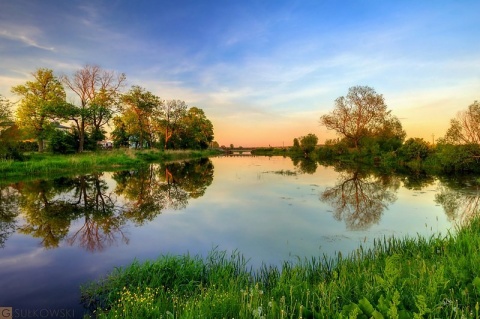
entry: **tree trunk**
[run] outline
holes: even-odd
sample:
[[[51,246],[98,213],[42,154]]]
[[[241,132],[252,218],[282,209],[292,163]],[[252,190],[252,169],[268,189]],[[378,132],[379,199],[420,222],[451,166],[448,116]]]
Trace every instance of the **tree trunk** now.
[[[83,119],[81,119],[81,122],[79,126],[79,147],[78,152],[80,153],[84,151],[84,147],[85,133],[85,123]]]
[[[41,153],[44,151],[44,140],[41,138],[40,137],[37,141],[38,147],[38,152]]]
[[[167,144],[172,135],[171,131],[170,133],[168,128],[167,126],[165,136],[165,143],[164,148],[166,151],[167,147]]]

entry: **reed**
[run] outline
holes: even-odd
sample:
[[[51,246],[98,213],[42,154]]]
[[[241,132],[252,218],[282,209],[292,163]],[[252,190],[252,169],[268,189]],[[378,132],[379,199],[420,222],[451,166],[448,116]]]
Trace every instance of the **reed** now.
[[[360,247],[348,256],[337,255],[332,258],[324,256],[284,263],[280,267],[264,265],[258,269],[249,268],[247,259],[237,252],[229,253],[215,249],[205,258],[198,256],[162,256],[155,261],[142,263],[136,262],[126,268],[118,268],[102,280],[81,287],[84,304],[94,308],[97,317],[102,318],[332,318],[479,318],[480,282],[480,219],[476,219],[456,232],[427,238],[385,238],[375,241],[374,246],[368,249]]]

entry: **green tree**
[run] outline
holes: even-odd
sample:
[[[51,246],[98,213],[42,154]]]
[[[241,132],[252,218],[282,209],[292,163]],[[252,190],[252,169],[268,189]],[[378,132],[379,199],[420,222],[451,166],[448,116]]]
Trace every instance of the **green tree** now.
[[[29,133],[38,141],[38,151],[43,153],[44,147],[44,141],[50,132],[54,129],[52,122],[58,118],[57,110],[65,104],[66,95],[63,87],[59,80],[55,77],[52,70],[40,68],[32,74],[36,81],[28,81],[23,85],[19,85],[12,88],[12,93],[21,97],[17,111],[18,125]]]
[[[293,147],[296,148],[300,148],[300,144],[298,138],[294,138],[293,141]]]
[[[160,98],[138,86],[133,86],[127,93],[122,96],[122,122],[129,130],[128,134],[135,137],[137,144],[135,144],[141,148],[146,147],[151,147],[154,137],[154,117],[160,113],[160,109],[163,103]]]
[[[430,149],[428,142],[421,138],[409,138],[399,149],[399,154],[401,158],[407,161],[416,160],[423,160],[429,155]]]
[[[12,103],[7,99],[0,94],[0,158],[19,158],[17,152],[17,147],[19,136],[18,128],[13,121],[12,116]]]
[[[313,151],[314,151],[316,146],[318,142],[318,137],[314,134],[310,133],[305,136],[300,137],[299,140],[300,146],[305,155],[307,156]]]
[[[48,139],[48,145],[47,149],[53,153],[58,154],[68,154],[75,153],[75,136],[72,134],[63,130],[56,130],[51,133]]]
[[[129,135],[127,132],[126,125],[123,121],[122,117],[121,116],[117,116],[113,118],[114,129],[111,134],[111,135],[113,139],[113,143],[115,148],[124,147],[128,147],[129,145]]]
[[[330,130],[334,130],[339,134],[346,139],[358,150],[362,138],[374,135],[375,132],[380,130],[384,126],[390,115],[390,111],[388,111],[382,95],[377,93],[373,88],[366,86],[355,86],[350,88],[347,96],[341,96],[335,100],[335,108],[331,113],[321,116],[320,123],[325,126]]]
[[[383,123],[371,132],[372,137],[379,146],[379,149],[384,152],[394,151],[401,147],[404,140],[406,136],[406,133],[403,128],[399,119],[391,114],[389,114],[384,118]]]
[[[159,122],[160,126],[164,126],[165,135],[164,137],[165,141],[164,149],[168,149],[168,142],[177,131],[179,127],[180,121],[185,117],[187,110],[187,106],[185,102],[180,100],[170,100],[162,104],[162,111],[160,115],[161,118]]]
[[[180,138],[182,142],[181,145],[182,148],[197,149],[204,149],[208,148],[214,137],[213,132],[213,126],[210,120],[206,116],[203,110],[196,107],[191,107],[187,112],[180,122],[179,131]]]
[[[89,133],[96,139],[102,138],[104,134],[104,127],[114,115],[114,108],[117,104],[120,91],[126,80],[125,73],[118,74],[112,71],[103,70],[99,66],[91,65],[87,65],[74,73],[72,77],[63,76],[62,80],[80,99],[80,104],[77,106],[70,104],[68,109],[64,113],[65,119],[70,120],[74,122],[79,135],[79,146],[78,151],[83,152],[85,144],[86,134]]]

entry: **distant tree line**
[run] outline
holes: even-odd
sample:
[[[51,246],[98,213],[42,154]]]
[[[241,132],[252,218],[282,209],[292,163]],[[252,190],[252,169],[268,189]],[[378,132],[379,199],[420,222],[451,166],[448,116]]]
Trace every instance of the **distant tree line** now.
[[[71,75],[55,76],[53,70],[41,68],[32,73],[33,79],[23,84],[12,87],[11,92],[19,97],[16,113],[12,111],[14,104],[0,94],[0,157],[18,159],[23,151],[35,149],[40,152],[47,150],[56,153],[71,153],[98,149],[100,141],[107,139],[107,128],[110,127],[114,147],[178,149],[206,149],[213,143],[213,125],[201,108],[190,107],[182,100],[164,100],[136,84],[124,93],[126,74],[105,70],[95,65],[87,65]],[[75,102],[67,102],[66,88],[75,95]]]
[[[387,107],[381,94],[376,93],[374,89],[367,86],[356,86],[349,89],[347,96],[338,98],[335,102],[334,110],[330,113],[320,117],[320,123],[328,129],[336,131],[339,138],[326,141],[325,146],[318,149],[318,158],[323,159],[348,160],[378,163],[385,165],[400,165],[431,170],[448,173],[457,172],[480,172],[480,104],[476,101],[465,110],[458,113],[456,117],[451,120],[450,126],[444,137],[440,138],[435,145],[428,142],[423,139],[413,137],[405,140],[406,134],[398,118],[391,114]]]
[[[323,162],[338,161],[412,168],[416,170],[428,170],[433,173],[474,172],[480,172],[480,104],[476,100],[464,110],[458,113],[455,118],[451,119],[450,126],[444,136],[438,139],[436,144],[430,143],[421,138],[414,137],[406,139],[406,134],[399,119],[391,113],[388,109],[383,96],[370,87],[366,86],[354,86],[349,89],[347,95],[336,98],[334,108],[331,112],[320,117],[320,124],[337,133],[338,138],[326,140],[324,145],[319,147],[317,135],[310,133],[304,136],[293,139],[293,146],[289,148],[262,148],[255,150],[255,154],[272,155],[288,155],[292,157],[302,157]]]

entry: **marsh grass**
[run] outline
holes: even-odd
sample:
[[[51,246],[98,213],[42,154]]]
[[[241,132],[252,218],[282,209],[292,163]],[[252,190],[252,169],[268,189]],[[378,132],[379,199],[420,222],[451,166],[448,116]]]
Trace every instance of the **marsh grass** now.
[[[142,263],[136,262],[127,267],[116,269],[105,278],[82,287],[83,303],[95,309],[98,318],[344,318],[479,318],[480,282],[480,220],[476,219],[452,235],[400,239],[392,238],[376,240],[373,247],[368,249],[360,247],[345,258],[340,254],[332,258],[324,257],[285,262],[280,267],[264,265],[255,270],[248,267],[248,262],[238,251],[229,255],[223,251],[213,250],[205,259],[198,256],[163,256],[155,261]]]
[[[19,176],[35,176],[64,173],[73,172],[77,172],[81,173],[109,169],[124,169],[134,167],[142,164],[154,162],[160,162],[209,156],[217,154],[212,150],[200,151],[172,151],[144,150],[138,151],[127,149],[117,150],[93,152],[86,152],[81,154],[67,155],[58,155],[34,153],[27,156],[27,160],[21,162],[17,161],[0,161],[0,175],[4,178]]]

